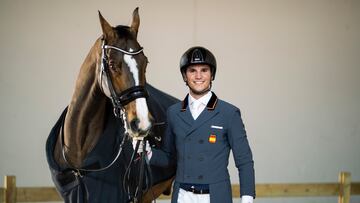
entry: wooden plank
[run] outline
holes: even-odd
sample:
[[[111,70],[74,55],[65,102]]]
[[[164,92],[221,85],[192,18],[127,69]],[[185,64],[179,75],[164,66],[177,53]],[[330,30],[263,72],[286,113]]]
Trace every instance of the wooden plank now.
[[[339,188],[340,188],[338,183],[303,183],[301,184],[256,184],[256,196],[259,197],[306,197],[313,196],[311,197],[330,196],[339,196]],[[240,198],[240,189],[239,185],[232,185],[232,194],[233,198]],[[171,197],[162,195],[158,199],[168,199]]]
[[[63,201],[56,189],[53,187],[20,187],[18,188],[17,189],[17,201],[20,202],[39,202],[58,201]]]
[[[360,195],[360,182],[352,182],[351,185],[351,195]]]
[[[303,183],[299,184],[293,183],[295,184],[256,184],[256,196],[259,197],[296,197],[317,196],[337,196],[339,193],[339,185],[336,183]],[[239,190],[239,185],[233,185],[232,188],[233,193],[233,197],[240,197]]]
[[[351,177],[350,173],[346,172],[341,172],[339,175],[340,191],[338,201],[338,203],[350,203],[351,187]]]
[[[257,197],[294,197],[329,196],[339,196],[341,188],[339,183],[303,183],[299,184],[295,183],[289,184],[256,184]],[[59,201],[63,201],[58,193],[54,187],[18,187],[15,192],[6,193],[5,187],[6,188],[16,187],[16,180],[14,176],[6,176],[4,180],[5,188],[0,188],[0,202],[5,202],[6,194],[10,195],[16,194],[17,202],[38,202]],[[360,195],[360,182],[351,183],[351,195]],[[239,191],[239,185],[232,185],[233,198],[237,198],[240,196]],[[170,199],[171,195],[168,196],[162,195],[157,199]]]
[[[310,183],[308,184],[305,183],[301,184],[256,184],[257,197],[295,197],[318,196],[338,196],[340,192],[340,188],[339,184],[335,183]],[[17,200],[20,202],[29,202],[34,201],[38,202],[51,201],[62,201],[60,196],[54,187],[21,187],[17,189]],[[360,182],[356,182],[351,184],[351,195],[360,195]],[[235,198],[240,197],[239,190],[239,185],[232,185],[233,197]],[[4,202],[4,195],[1,196],[6,191],[0,187],[0,202]],[[157,199],[170,199],[171,196],[162,195]]]
[[[5,176],[4,183],[5,193],[5,197],[4,202],[7,203],[15,203],[16,201],[16,177],[14,176]]]
[[[172,198],[171,197],[172,194],[168,195],[160,195],[157,199],[161,200],[159,199],[163,200],[167,200]]]
[[[0,202],[2,202],[0,203],[5,202],[5,189],[4,188],[0,188]]]

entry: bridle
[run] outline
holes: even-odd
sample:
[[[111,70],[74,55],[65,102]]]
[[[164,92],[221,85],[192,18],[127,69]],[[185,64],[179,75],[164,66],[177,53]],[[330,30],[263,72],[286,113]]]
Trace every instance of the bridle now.
[[[107,81],[108,87],[111,95],[110,95],[114,110],[114,113],[116,117],[121,118],[121,114],[125,114],[124,107],[125,105],[134,100],[142,97],[147,98],[148,94],[144,86],[139,86],[141,85],[131,87],[123,91],[118,95],[115,90],[110,76],[110,73],[108,57],[105,53],[106,49],[113,49],[127,55],[137,55],[143,52],[143,48],[138,49],[140,50],[134,51],[127,51],[123,49],[113,46],[107,45],[105,44],[105,40],[103,38],[102,43],[101,65],[100,80],[100,86],[102,90],[102,81],[104,74],[105,74]]]
[[[105,74],[106,77],[108,88],[110,92],[110,98],[113,106],[113,110],[115,117],[121,119],[124,126],[124,135],[120,144],[116,157],[106,166],[101,168],[95,169],[89,169],[72,167],[68,161],[65,154],[64,133],[64,125],[61,129],[62,138],[61,139],[61,145],[62,155],[64,159],[66,164],[71,167],[73,173],[76,178],[83,178],[83,172],[98,172],[103,171],[111,167],[117,160],[122,152],[125,141],[129,134],[125,109],[125,106],[132,101],[138,98],[148,98],[148,93],[144,86],[139,85],[131,87],[123,91],[119,94],[117,94],[110,76],[110,72],[108,56],[104,53],[108,49],[112,49],[120,52],[126,55],[137,55],[143,52],[143,48],[141,47],[136,51],[127,51],[123,49],[113,46],[104,44],[106,40],[102,39],[102,43],[100,79],[100,86],[102,91],[104,92],[102,85],[102,80]],[[147,167],[148,173],[150,173],[150,187],[152,184],[151,169],[146,163],[146,159],[145,142],[144,140],[141,141],[139,140],[133,153],[128,167],[124,175],[130,174],[130,168],[135,156],[141,143],[143,146],[144,152],[142,152],[140,156],[141,160],[140,164],[140,176],[138,188],[135,190],[137,191],[133,198],[135,202],[141,201],[142,191],[141,193],[142,187],[144,168],[145,163]],[[125,190],[125,177],[124,179],[123,186]]]

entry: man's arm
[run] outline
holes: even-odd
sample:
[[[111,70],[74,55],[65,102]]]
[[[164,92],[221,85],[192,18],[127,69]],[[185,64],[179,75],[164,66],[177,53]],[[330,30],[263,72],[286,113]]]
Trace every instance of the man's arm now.
[[[245,196],[250,196],[255,198],[255,185],[254,164],[252,154],[247,138],[245,128],[243,122],[241,118],[240,110],[238,108],[231,117],[230,122],[228,128],[228,137],[230,146],[231,146],[236,167],[238,168],[239,177],[240,181],[240,196],[245,199],[241,202],[247,202],[244,200],[249,200],[250,198]]]
[[[162,140],[163,140],[162,144],[161,149],[157,149],[153,148],[152,151],[152,157],[150,160],[150,164],[162,167],[167,167],[167,166],[176,164],[176,155],[175,138],[174,134],[173,134],[171,125],[172,125],[170,114],[168,109],[167,114],[167,126]]]

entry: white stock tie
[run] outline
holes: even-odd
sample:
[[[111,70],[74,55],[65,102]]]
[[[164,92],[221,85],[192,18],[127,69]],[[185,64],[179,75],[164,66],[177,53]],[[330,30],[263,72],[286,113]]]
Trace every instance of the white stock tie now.
[[[192,105],[192,112],[191,112],[194,119],[196,120],[199,115],[200,115],[201,111],[202,103],[200,101],[196,100],[195,100]]]

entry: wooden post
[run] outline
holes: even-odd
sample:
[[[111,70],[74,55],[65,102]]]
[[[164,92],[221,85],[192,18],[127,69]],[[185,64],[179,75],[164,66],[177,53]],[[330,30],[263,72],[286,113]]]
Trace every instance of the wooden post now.
[[[340,183],[339,198],[338,203],[350,203],[351,187],[351,174],[348,172],[341,172],[339,175],[339,185]]]
[[[5,203],[15,203],[16,201],[16,177],[14,176],[5,176],[4,180],[5,198]]]

